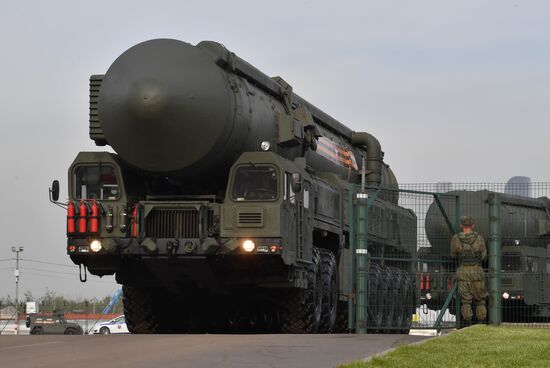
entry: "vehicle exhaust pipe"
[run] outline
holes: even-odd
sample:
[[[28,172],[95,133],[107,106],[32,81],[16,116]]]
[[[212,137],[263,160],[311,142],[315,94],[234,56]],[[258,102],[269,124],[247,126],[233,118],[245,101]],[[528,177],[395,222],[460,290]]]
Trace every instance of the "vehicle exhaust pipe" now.
[[[382,177],[382,171],[383,153],[379,141],[371,134],[364,132],[353,132],[351,139],[351,143],[356,146],[365,146],[367,155],[366,166],[367,171],[366,176],[366,183],[368,187],[378,187],[381,185]]]

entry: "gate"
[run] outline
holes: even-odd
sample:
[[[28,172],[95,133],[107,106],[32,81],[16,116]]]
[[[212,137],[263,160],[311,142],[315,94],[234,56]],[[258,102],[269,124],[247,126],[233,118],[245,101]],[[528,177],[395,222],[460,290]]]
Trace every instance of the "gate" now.
[[[353,203],[349,207],[351,223],[356,225],[350,228],[350,254],[352,254],[350,286],[352,284],[354,300],[348,304],[348,328],[358,333],[373,332],[381,333],[406,332],[411,328],[438,329],[444,327],[455,327],[459,321],[449,313],[457,309],[454,295],[456,291],[456,284],[454,280],[454,262],[443,254],[434,251],[429,245],[423,224],[429,207],[435,202],[437,215],[443,219],[442,236],[448,237],[456,232],[459,224],[454,219],[460,219],[460,204],[459,195],[415,190],[383,188],[362,190],[356,187],[349,199]],[[455,212],[450,216],[447,211],[451,206]]]

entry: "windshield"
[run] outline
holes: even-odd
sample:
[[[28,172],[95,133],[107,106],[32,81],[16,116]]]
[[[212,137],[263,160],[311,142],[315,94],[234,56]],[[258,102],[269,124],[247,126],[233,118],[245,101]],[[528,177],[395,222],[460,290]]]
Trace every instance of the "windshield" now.
[[[276,169],[272,166],[254,166],[250,165],[237,168],[234,178],[232,190],[232,199],[239,201],[273,200],[277,198],[277,174]]]
[[[504,254],[502,258],[502,268],[503,270],[512,271],[519,271],[521,268],[521,258],[519,254]]]
[[[114,167],[107,165],[100,165],[96,166],[81,166],[76,168],[75,173],[76,190],[75,195],[76,199],[114,200],[119,198],[119,189]]]

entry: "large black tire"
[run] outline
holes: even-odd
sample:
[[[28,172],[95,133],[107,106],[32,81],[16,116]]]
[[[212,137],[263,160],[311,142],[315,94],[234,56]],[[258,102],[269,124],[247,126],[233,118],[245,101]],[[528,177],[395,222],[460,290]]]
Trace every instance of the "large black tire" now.
[[[335,324],[336,324],[339,293],[338,271],[337,268],[336,259],[333,253],[329,250],[325,249],[320,249],[321,261],[321,268],[320,266],[321,275],[322,291],[323,295],[322,299],[321,318],[319,330],[320,333],[332,333],[335,329]]]
[[[65,335],[74,335],[76,334],[76,330],[72,328],[67,328],[64,332]]]
[[[384,295],[381,286],[381,270],[379,265],[375,263],[371,263],[368,278],[368,301],[369,305],[368,316],[368,322],[367,327],[370,332],[376,332],[381,328],[383,317],[383,307],[384,309],[383,301]]]
[[[32,335],[42,335],[43,333],[43,331],[41,327],[34,327],[32,331],[29,333]]]
[[[395,299],[393,294],[392,285],[392,273],[390,269],[385,266],[381,266],[381,293],[380,298],[381,304],[381,312],[382,318],[380,326],[379,333],[388,333],[392,331],[388,328],[392,325]]]
[[[406,305],[406,301],[404,283],[404,272],[399,269],[391,268],[392,280],[393,307],[393,314],[390,327],[390,333],[400,333],[404,321]]]
[[[105,326],[103,326],[99,331],[99,333],[105,335],[109,335],[111,333],[109,328]]]
[[[281,301],[280,316],[280,326],[282,331],[286,333],[314,333],[318,332],[321,318],[322,298],[320,263],[320,253],[318,248],[312,247],[312,262],[308,267],[308,285],[307,289],[293,290],[286,292]]]
[[[404,291],[405,299],[404,301],[405,305],[405,313],[402,325],[402,330],[400,331],[404,334],[409,334],[412,324],[412,317],[415,312],[414,303],[415,302],[414,297],[413,287],[414,287],[411,277],[408,273],[405,273],[404,280],[405,293]]]
[[[339,333],[346,333],[350,332],[349,328],[348,327],[348,310],[349,306],[348,305],[348,301],[339,301],[337,309],[337,314],[334,332]]]
[[[162,333],[160,318],[156,312],[154,306],[154,298],[151,291],[142,288],[125,285],[123,287],[123,297],[124,313],[126,318],[126,322],[129,332],[135,334],[149,334]]]

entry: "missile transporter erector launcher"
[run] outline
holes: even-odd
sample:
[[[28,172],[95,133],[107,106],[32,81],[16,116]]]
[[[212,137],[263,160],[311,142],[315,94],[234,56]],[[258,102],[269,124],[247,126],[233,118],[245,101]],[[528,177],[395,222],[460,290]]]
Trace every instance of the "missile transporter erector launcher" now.
[[[360,177],[360,164],[365,157],[368,186],[397,188],[396,178],[384,161],[379,143],[371,134],[354,132],[292,92],[292,88],[281,77],[270,78],[216,42],[202,42],[195,46],[175,40],[161,39],[144,42],[125,51],[104,74],[90,77],[90,136],[98,146],[109,145],[117,152],[80,152],[69,169],[69,202],[67,206],[67,251],[73,261],[98,276],[116,274],[116,281],[123,285],[125,315],[131,333],[155,333],[197,331],[233,331],[251,327],[295,333],[327,332],[339,329],[353,291],[349,281],[349,200]],[[415,215],[397,205],[397,195],[389,190],[375,205],[381,214],[379,221],[416,223]],[[416,245],[397,240],[387,244],[382,240],[373,242],[378,249],[401,247],[403,252],[416,253]],[[408,301],[404,301],[394,308],[406,308]]]

